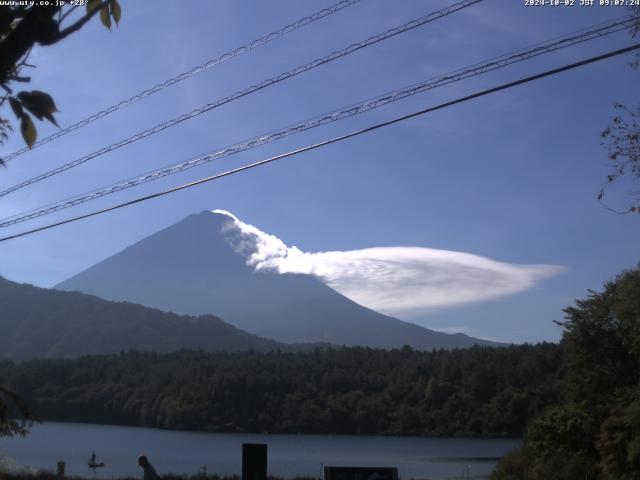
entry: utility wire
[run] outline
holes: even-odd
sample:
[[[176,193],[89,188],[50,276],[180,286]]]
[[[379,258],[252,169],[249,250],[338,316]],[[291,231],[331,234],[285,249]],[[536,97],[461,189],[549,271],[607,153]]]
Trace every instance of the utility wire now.
[[[192,111],[181,115],[163,123],[133,135],[127,138],[42,174],[15,185],[0,192],[1,197],[85,163],[97,157],[152,135],[238,99],[298,75],[362,49],[429,23],[480,2],[484,0],[463,0],[447,7],[378,34],[317,59],[242,90],[236,92]]]
[[[272,142],[303,131],[357,115],[425,91],[511,65],[547,53],[595,39],[632,27],[639,17],[630,18],[626,15],[622,20],[618,19],[581,30],[547,42],[513,52],[424,81],[317,117],[273,131],[243,142],[235,144],[214,152],[132,177],[107,186],[11,216],[0,219],[0,229],[59,211],[92,200],[199,166],[253,148]]]
[[[336,143],[389,126],[411,118],[442,109],[524,84],[623,54],[640,49],[640,44],[635,44],[630,46],[560,67],[504,84],[431,107],[426,108],[418,111],[336,137],[249,164],[217,174],[206,177],[161,191],[102,209],[36,228],[0,238],[0,242],[6,241],[74,222],[170,194],[247,170],[251,169],[305,152]]]
[[[3,158],[5,163],[27,152],[85,126],[116,111],[135,103],[151,95],[196,75],[208,69],[240,55],[250,52],[272,41],[282,37],[305,26],[338,12],[357,3],[362,0],[343,0],[331,6],[308,16],[304,17],[293,23],[253,41],[221,55],[202,64],[155,85],[127,99],[121,101],[69,126],[59,130],[47,137],[34,143],[31,148],[25,147],[11,153]]]

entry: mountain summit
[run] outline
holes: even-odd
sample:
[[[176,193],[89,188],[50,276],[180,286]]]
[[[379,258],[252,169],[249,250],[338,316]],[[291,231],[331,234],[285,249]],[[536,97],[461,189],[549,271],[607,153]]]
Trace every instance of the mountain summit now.
[[[250,260],[257,252],[256,235],[240,229],[232,215],[219,211],[189,215],[177,223],[146,238],[59,284],[55,288],[63,290],[75,290],[111,300],[132,302],[174,313],[194,315],[213,314],[242,329],[261,336],[284,342],[326,342],[341,345],[355,345],[390,348],[408,345],[418,349],[470,347],[475,344],[488,345],[493,343],[462,335],[437,332],[379,313],[358,304],[334,290],[312,275],[275,272],[267,269],[254,269]]]

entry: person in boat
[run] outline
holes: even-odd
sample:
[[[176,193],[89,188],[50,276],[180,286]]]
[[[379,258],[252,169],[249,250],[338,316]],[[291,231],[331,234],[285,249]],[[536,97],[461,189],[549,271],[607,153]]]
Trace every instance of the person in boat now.
[[[105,466],[104,462],[97,462],[97,458],[95,452],[96,451],[93,451],[89,461],[88,464],[90,468],[94,469],[99,467],[103,467]]]
[[[143,470],[143,480],[158,480],[161,478],[157,474],[155,469],[148,459],[145,455],[140,455],[138,458],[138,464]]]

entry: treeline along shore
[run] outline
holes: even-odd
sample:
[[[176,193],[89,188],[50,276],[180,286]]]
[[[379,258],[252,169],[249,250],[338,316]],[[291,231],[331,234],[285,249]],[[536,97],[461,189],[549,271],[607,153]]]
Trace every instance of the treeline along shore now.
[[[0,361],[0,384],[8,384],[26,399],[41,420],[113,424],[196,431],[444,436],[489,437],[522,437],[529,420],[560,399],[561,347],[556,344],[542,343],[501,348],[479,347],[459,350],[421,352],[407,347],[390,351],[366,348],[319,349],[305,353],[211,353],[188,351],[165,354],[130,352],[113,355],[90,356],[74,359],[38,359],[20,363]]]

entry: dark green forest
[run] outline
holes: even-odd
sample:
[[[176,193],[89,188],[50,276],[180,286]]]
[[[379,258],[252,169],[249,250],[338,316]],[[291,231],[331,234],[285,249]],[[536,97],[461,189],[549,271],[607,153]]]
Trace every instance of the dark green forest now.
[[[591,292],[587,298],[577,301],[575,306],[565,309],[564,333],[561,344],[564,360],[561,402],[545,410],[543,414],[532,420],[526,431],[523,447],[505,457],[499,464],[492,478],[496,480],[526,479],[530,480],[557,479],[626,480],[640,480],[640,267],[623,273],[614,281],[606,283],[603,292]]]
[[[226,432],[242,432],[468,436],[522,436],[528,420],[559,400],[558,378],[561,356],[559,347],[553,343],[502,348],[480,347],[465,350],[422,352],[407,347],[391,351],[363,348],[349,348],[301,353],[211,353],[187,351],[167,354],[129,352],[116,355],[90,356],[72,360],[33,360],[17,364],[8,360],[0,363],[0,383],[8,384],[24,397],[41,419]]]

